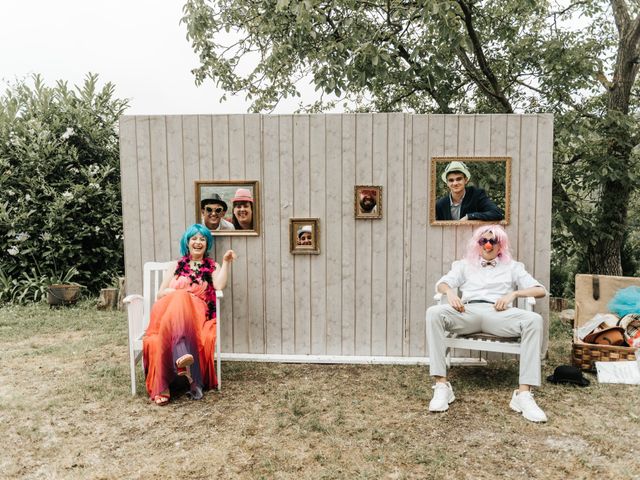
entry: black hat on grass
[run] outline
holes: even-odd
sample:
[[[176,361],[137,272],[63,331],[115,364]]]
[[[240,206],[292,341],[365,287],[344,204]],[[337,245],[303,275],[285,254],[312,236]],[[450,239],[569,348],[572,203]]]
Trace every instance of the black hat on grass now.
[[[581,370],[575,366],[567,365],[562,365],[555,368],[553,375],[547,376],[547,381],[556,384],[572,384],[584,387],[589,385],[590,381],[584,377]]]

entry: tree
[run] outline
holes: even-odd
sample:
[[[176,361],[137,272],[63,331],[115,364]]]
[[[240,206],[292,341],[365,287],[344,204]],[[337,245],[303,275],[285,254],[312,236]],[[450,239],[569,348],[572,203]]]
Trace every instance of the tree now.
[[[72,279],[95,291],[113,283],[115,277],[123,273],[123,258],[119,157],[117,122],[128,102],[114,98],[114,86],[108,83],[99,89],[97,75],[88,75],[83,85],[71,89],[61,80],[53,87],[47,87],[39,75],[9,86],[0,98],[0,250],[0,300],[39,300],[46,292],[47,284]]]
[[[211,77],[222,88],[233,93],[245,92],[255,111],[269,110],[282,98],[299,95],[297,83],[311,81],[320,92],[318,102],[305,108],[319,111],[345,99],[362,110],[450,113],[455,112],[501,113],[546,111],[556,113],[556,173],[554,185],[555,228],[567,249],[585,257],[591,272],[621,274],[620,254],[627,215],[626,207],[633,184],[624,177],[634,172],[637,162],[631,148],[638,143],[632,89],[636,79],[639,49],[637,5],[632,10],[624,0],[587,0],[558,6],[542,0],[447,0],[443,1],[377,0],[261,0],[187,0],[182,21],[187,25],[187,35],[202,64],[193,71],[198,84]],[[573,27],[580,16],[584,27]]]

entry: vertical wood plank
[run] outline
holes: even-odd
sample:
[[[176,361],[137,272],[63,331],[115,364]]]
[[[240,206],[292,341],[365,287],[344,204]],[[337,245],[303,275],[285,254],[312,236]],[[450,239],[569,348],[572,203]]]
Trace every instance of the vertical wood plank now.
[[[388,278],[386,269],[387,261],[387,232],[390,225],[395,225],[394,217],[397,213],[388,209],[387,198],[387,169],[389,133],[389,114],[378,114],[373,116],[372,159],[371,184],[382,186],[382,220],[359,220],[356,225],[364,223],[369,225],[371,230],[371,355],[387,355],[387,347],[387,329],[387,301]],[[402,337],[394,339],[396,344]],[[394,132],[392,136],[398,134]]]
[[[326,258],[327,289],[326,302],[326,353],[330,355],[340,355],[342,351],[342,250],[343,226],[342,209],[343,187],[342,173],[343,169],[342,158],[342,116],[335,114],[326,116],[326,216],[321,226],[322,238],[321,248],[325,252]]]
[[[199,152],[199,179],[205,180],[206,179],[213,179],[213,148],[212,121],[211,115],[198,115],[198,130]]]
[[[356,159],[356,115],[347,114],[343,116],[342,135],[342,207],[341,211],[343,228],[341,237],[342,245],[342,355],[354,355],[356,350],[355,343],[355,291],[356,287],[355,280],[355,225],[353,199],[353,189],[356,182],[356,173],[355,169]]]
[[[230,180],[229,139],[229,115],[214,115],[210,117],[212,140],[213,174],[208,178],[202,178],[202,180]],[[236,261],[232,267],[228,281],[229,286],[225,290],[222,304],[221,327],[221,349],[225,352],[233,352],[233,319],[235,315],[233,310],[234,300],[234,289],[230,287],[233,283],[234,270],[242,267],[243,261]],[[231,237],[214,234],[215,256],[219,263],[227,250],[232,248]],[[232,205],[228,204],[228,212],[232,209]]]
[[[309,217],[310,205],[309,199],[310,191],[309,174],[310,170],[309,161],[309,138],[310,134],[309,123],[309,115],[295,115],[293,119],[293,172],[294,212],[296,217]],[[295,353],[300,354],[309,354],[311,347],[311,300],[310,257],[305,255],[295,255],[294,259],[295,311]]]
[[[328,218],[326,208],[326,115],[311,115],[310,123],[310,216],[320,218],[319,235],[321,256],[312,255],[310,259],[311,275],[311,354],[326,354],[326,330],[327,314],[326,310],[327,296],[326,247],[327,246],[326,227]]]
[[[537,159],[536,166],[536,183],[537,187],[536,194],[536,215],[534,276],[548,288],[550,288],[550,274],[551,224],[552,196],[553,139],[553,115],[549,114],[538,115]],[[545,325],[543,339],[543,352],[547,352],[549,336],[549,308],[548,297],[538,300],[536,310],[545,318]]]
[[[194,218],[195,206],[195,181],[199,179],[199,155],[198,132],[198,117],[194,115],[183,116],[182,134],[183,138],[184,190],[186,198],[184,202],[185,208],[185,217],[187,225],[201,221],[199,217]]]
[[[264,263],[265,293],[265,322],[266,353],[282,354],[282,309],[281,268],[282,242],[286,243],[287,238],[281,238],[281,231],[280,204],[280,171],[279,116],[264,116],[263,151],[264,165],[264,181],[261,189],[263,199],[262,206],[264,230],[263,234],[264,250]]]
[[[355,266],[355,355],[371,355],[371,314],[372,286],[371,282],[372,244],[371,236],[372,228],[370,221],[357,220],[355,224],[356,247]],[[373,119],[372,114],[358,114],[356,118],[356,157],[355,161],[356,175],[356,184],[370,184],[372,177],[372,137]]]
[[[457,260],[457,231],[459,227],[455,226],[443,226],[442,250],[442,261],[441,272],[445,272],[449,270],[453,261]],[[444,118],[445,127],[444,132],[445,136],[444,151],[444,156],[452,156],[459,155],[458,149],[459,137],[459,115],[446,115]],[[435,182],[442,181],[438,177]]]
[[[295,303],[294,298],[295,291],[294,274],[294,265],[293,256],[290,252],[289,235],[289,219],[294,216],[294,186],[292,173],[294,169],[293,146],[293,116],[288,115],[279,117],[280,137],[279,141],[280,153],[280,227],[281,245],[281,282],[282,326],[282,354],[294,354],[296,345]]]
[[[387,176],[388,188],[387,200],[388,212],[391,216],[387,232],[387,243],[389,247],[386,260],[387,294],[387,351],[389,355],[403,355],[405,334],[404,286],[406,277],[404,267],[405,245],[405,198],[405,127],[403,114],[389,114],[389,121]]]
[[[425,317],[426,310],[431,303],[433,285],[427,283],[427,242],[429,213],[428,208],[430,191],[429,172],[429,130],[428,117],[424,115],[416,115],[411,117],[412,140],[411,153],[408,159],[411,166],[411,201],[407,206],[412,213],[411,221],[410,292],[408,299],[410,339],[408,356],[426,356]],[[434,246],[439,249],[440,245]]]
[[[150,120],[148,116],[138,116],[136,119],[136,127],[138,170],[138,181],[140,216],[141,248],[141,256],[142,264],[148,261],[162,260],[156,258],[155,248],[155,244],[153,240],[155,234],[153,222],[153,206],[152,175],[150,141]]]
[[[529,272],[533,272],[535,256],[535,234],[536,218],[535,201],[537,188],[536,165],[537,119],[535,115],[526,115],[522,117],[521,140],[521,163],[519,179],[519,202],[517,243],[518,247],[518,260],[524,263]]]
[[[186,219],[184,206],[186,194],[184,186],[183,144],[182,121],[182,116],[173,115],[166,117],[167,170],[168,184],[169,214],[170,226],[169,230],[170,248],[170,259],[174,259],[179,257],[179,240],[191,218]]]
[[[507,118],[507,155],[512,158],[510,207],[511,217],[511,221],[506,230],[510,239],[510,247],[513,257],[519,259],[518,241],[519,221],[518,215],[520,202],[520,172],[521,158],[520,154],[521,144],[520,136],[522,115],[509,115]]]
[[[247,251],[247,283],[250,294],[248,322],[249,353],[265,353],[264,291],[263,264],[263,233],[257,237],[246,237]],[[244,115],[245,157],[245,174],[247,180],[258,180],[260,187],[262,178],[262,127],[261,118],[258,114]],[[260,201],[258,207],[264,211],[264,204]],[[262,214],[258,218],[263,219]]]
[[[119,122],[120,148],[121,190],[123,218],[123,236],[125,269],[127,294],[142,293],[142,274],[143,263],[141,257],[140,212],[139,201],[136,126],[136,117],[122,116]]]
[[[247,237],[233,237],[231,243],[232,247],[242,261],[234,265],[232,281],[233,295],[233,351],[239,353],[249,353],[249,325],[250,303],[254,300],[248,289],[248,266]],[[230,115],[228,119],[229,125],[229,159],[230,175],[233,180],[246,180],[245,153],[244,115]]]
[[[166,116],[151,116],[150,121],[150,144],[151,180],[153,211],[153,227],[154,231],[153,240],[156,259],[162,261],[172,260],[171,251],[169,200],[167,145]]]

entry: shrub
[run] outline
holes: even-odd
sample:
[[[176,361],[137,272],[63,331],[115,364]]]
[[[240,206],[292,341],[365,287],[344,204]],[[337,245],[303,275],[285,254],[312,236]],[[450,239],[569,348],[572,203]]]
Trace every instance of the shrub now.
[[[39,75],[9,86],[0,99],[0,268],[0,301],[15,300],[40,300],[43,284],[62,280],[75,266],[77,273],[73,279],[94,292],[109,284],[123,271],[123,256],[118,136],[117,121],[127,106],[127,101],[114,98],[114,87],[110,82],[99,89],[97,75],[88,74],[83,85],[70,89],[65,82],[58,81],[54,87],[46,86]]]

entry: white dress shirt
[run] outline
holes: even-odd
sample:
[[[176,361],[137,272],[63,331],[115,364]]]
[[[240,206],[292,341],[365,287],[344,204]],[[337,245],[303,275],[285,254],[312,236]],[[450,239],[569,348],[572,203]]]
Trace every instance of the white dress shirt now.
[[[515,261],[505,263],[496,257],[497,263],[495,267],[488,266],[484,267],[480,266],[480,256],[477,262],[470,263],[466,260],[454,261],[451,270],[436,282],[436,294],[439,283],[445,283],[453,289],[459,289],[462,293],[461,299],[463,303],[475,300],[483,300],[495,303],[500,298],[511,292],[537,286],[546,288],[526,271],[523,263]]]

